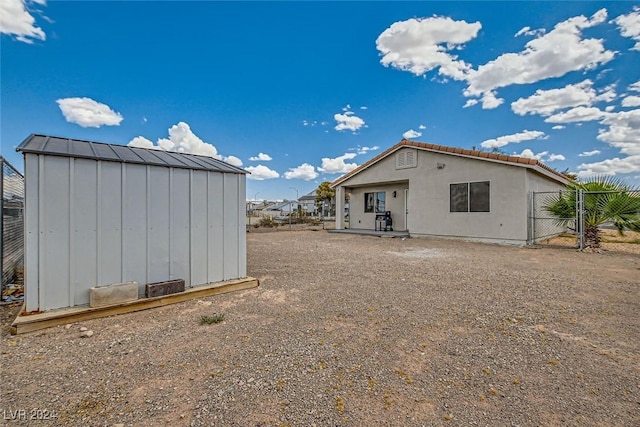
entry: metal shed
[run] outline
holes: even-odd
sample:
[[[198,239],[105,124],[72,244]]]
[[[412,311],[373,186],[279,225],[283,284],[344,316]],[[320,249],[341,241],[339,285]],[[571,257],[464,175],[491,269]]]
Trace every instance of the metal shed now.
[[[17,149],[25,156],[25,309],[29,312],[71,307],[88,304],[90,287],[130,281],[138,281],[140,294],[146,283],[184,278],[186,288],[246,277],[246,237],[244,213],[246,171],[210,157],[32,134]]]

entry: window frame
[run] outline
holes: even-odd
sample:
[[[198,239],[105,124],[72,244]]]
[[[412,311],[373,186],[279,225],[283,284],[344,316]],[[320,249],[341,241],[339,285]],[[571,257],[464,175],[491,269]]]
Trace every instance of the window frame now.
[[[485,181],[478,181],[458,183],[450,183],[449,202],[450,200],[450,213],[491,213],[491,182],[487,180]]]
[[[376,191],[372,192],[364,192],[364,213],[384,213],[386,208],[386,191]],[[380,206],[382,206],[382,211],[380,207]]]
[[[364,195],[364,212],[367,213],[373,213],[375,209],[375,193],[373,192],[365,192]]]

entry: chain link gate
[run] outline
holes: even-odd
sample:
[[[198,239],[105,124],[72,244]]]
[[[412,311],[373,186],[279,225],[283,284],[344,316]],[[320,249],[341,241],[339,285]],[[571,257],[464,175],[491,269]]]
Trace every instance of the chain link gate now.
[[[533,245],[563,234],[569,234],[575,236],[576,240],[576,246],[580,245],[581,224],[577,215],[580,210],[578,192],[574,190],[556,190],[558,191],[538,192],[531,192],[529,203],[530,207],[529,218],[529,229],[528,244]],[[572,201],[574,206],[573,209],[569,209],[563,217],[556,217],[545,207],[560,198],[565,198]]]
[[[2,178],[0,182],[0,190],[2,197],[0,204],[2,215],[0,222],[1,235],[0,246],[0,265],[2,273],[1,289],[2,301],[9,301],[21,298],[22,292],[17,292],[18,288],[9,289],[9,285],[15,282],[22,273],[24,262],[24,176],[0,155],[0,163],[2,167]]]
[[[604,230],[617,230],[627,231],[634,227],[627,222],[630,218],[640,218],[640,190],[604,191],[586,191],[581,190],[565,190],[549,192],[534,192],[530,193],[529,238],[528,244],[535,244],[562,234],[571,234],[575,236],[577,248],[582,249],[591,245],[600,243],[600,237]],[[561,215],[555,214],[549,210],[549,206],[559,200],[564,200],[564,208]]]

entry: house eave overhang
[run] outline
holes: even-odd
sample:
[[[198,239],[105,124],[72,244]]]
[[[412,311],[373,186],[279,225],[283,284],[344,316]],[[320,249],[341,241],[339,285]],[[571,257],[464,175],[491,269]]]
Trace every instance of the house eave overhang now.
[[[536,160],[522,157],[505,155],[438,145],[402,140],[382,153],[348,173],[334,180],[330,185],[331,189],[340,186],[346,186],[347,181],[356,175],[403,148],[414,148],[419,150],[477,160],[481,160],[511,166],[527,168],[544,177],[563,185],[571,183],[565,176]]]

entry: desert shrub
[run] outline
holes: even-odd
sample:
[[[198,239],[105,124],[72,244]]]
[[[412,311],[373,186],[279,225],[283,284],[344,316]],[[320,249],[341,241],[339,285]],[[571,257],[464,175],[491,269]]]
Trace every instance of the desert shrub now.
[[[200,319],[200,323],[201,325],[210,324],[216,324],[222,322],[224,319],[225,315],[221,313],[221,314],[214,313],[212,316],[202,315]]]
[[[259,225],[262,227],[266,227],[271,228],[275,226],[277,226],[277,224],[271,217],[267,216],[260,218],[260,220]]]

